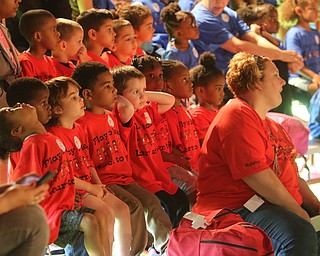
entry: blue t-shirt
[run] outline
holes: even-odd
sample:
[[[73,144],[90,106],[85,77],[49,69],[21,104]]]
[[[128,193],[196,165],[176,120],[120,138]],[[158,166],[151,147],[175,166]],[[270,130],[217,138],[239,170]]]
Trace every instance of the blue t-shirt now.
[[[146,6],[151,10],[154,21],[153,26],[155,30],[154,35],[152,41],[154,43],[159,44],[165,49],[168,42],[168,35],[165,30],[164,25],[160,20],[160,14],[163,8],[166,6],[162,1],[158,0],[132,0],[133,3],[140,3]]]
[[[199,55],[196,49],[193,45],[191,41],[189,41],[189,48],[185,51],[181,51],[179,50],[170,43],[168,43],[167,48],[164,54],[163,58],[166,59],[176,60],[180,61],[189,69],[198,65]]]
[[[178,3],[181,9],[181,10],[186,11],[191,11],[195,5],[195,3],[196,5],[195,0],[179,0]]]
[[[94,8],[101,9],[106,9],[108,10],[115,9],[115,6],[111,0],[93,0],[93,4]]]
[[[219,47],[234,36],[240,38],[246,33],[251,31],[247,24],[242,21],[238,16],[236,12],[227,7],[225,7],[222,13],[217,16],[213,15],[210,11],[203,7],[201,3],[199,3],[193,8],[192,12],[195,17],[197,25],[199,29],[200,35],[199,39],[193,41],[194,45],[200,54],[206,51],[210,51],[215,53],[216,57],[216,64],[218,68],[224,70],[226,73],[229,62],[234,55],[234,53],[227,51]]]
[[[310,101],[309,111],[310,115],[310,119],[308,125],[309,130],[310,128],[310,135],[314,138],[320,139],[320,90],[317,90],[317,91],[312,97]]]
[[[294,50],[303,57],[304,61],[304,65],[309,69],[318,74],[320,74],[320,46],[319,42],[320,38],[320,34],[317,30],[313,29],[310,31],[304,29],[298,26],[293,26],[295,27],[290,28],[286,34],[284,43],[287,50]],[[290,74],[290,77],[297,77],[297,74]]]

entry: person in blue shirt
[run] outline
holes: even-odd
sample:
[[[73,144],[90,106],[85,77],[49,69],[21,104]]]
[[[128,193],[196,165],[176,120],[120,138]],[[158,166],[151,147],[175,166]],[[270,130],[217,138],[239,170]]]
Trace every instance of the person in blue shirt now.
[[[234,54],[241,51],[268,57],[273,60],[281,60],[285,62],[289,62],[289,69],[296,71],[302,68],[302,57],[293,51],[282,50],[277,47],[264,38],[251,31],[247,24],[244,23],[238,16],[236,12],[227,7],[228,0],[201,0],[194,8],[192,12],[195,17],[200,33],[199,39],[193,41],[196,48],[201,55],[204,51],[210,51],[215,53],[218,67],[226,72],[228,64]]]
[[[310,23],[318,21],[318,0],[304,0],[290,1],[286,0],[281,6],[282,18],[285,21],[293,21],[294,19],[298,19],[297,24],[289,29],[285,36],[285,45],[286,49],[295,51],[303,57],[304,61],[304,66],[299,73],[291,72],[290,74],[289,83],[313,95],[320,87],[320,32],[310,27]]]
[[[197,51],[190,40],[199,38],[199,31],[196,24],[194,17],[191,12],[186,11],[182,11],[177,3],[171,3],[161,11],[161,20],[164,22],[167,33],[168,32],[170,41],[167,46],[163,58],[168,59],[176,60],[180,61],[189,69],[198,65],[199,56]]]

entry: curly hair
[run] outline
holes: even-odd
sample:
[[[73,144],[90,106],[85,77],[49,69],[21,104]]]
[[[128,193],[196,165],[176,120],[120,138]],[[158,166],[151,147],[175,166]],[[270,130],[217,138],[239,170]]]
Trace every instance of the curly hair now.
[[[60,76],[62,77],[57,77],[50,80],[44,83],[48,86],[49,92],[49,97],[48,101],[53,111],[55,107],[61,107],[62,104],[60,100],[67,96],[68,89],[70,84],[80,90],[81,88],[79,84],[74,80],[72,78],[66,77]],[[53,126],[58,124],[59,122],[59,115],[55,114],[52,110],[52,117],[47,124],[47,126]]]
[[[285,22],[296,21],[298,18],[298,16],[296,12],[295,11],[295,7],[299,7],[304,8],[311,2],[316,0],[286,0],[280,5],[279,9],[281,16],[281,20]]]
[[[139,55],[141,56],[137,56],[132,59],[131,66],[133,66],[142,72],[142,73],[147,70],[154,70],[159,64],[161,67],[161,61],[159,58],[149,55]]]
[[[173,77],[176,73],[176,68],[185,65],[181,62],[176,60],[167,59],[169,60],[163,60],[161,61],[161,65],[163,72],[163,77],[164,81],[166,81]]]
[[[23,140],[17,137],[12,136],[11,131],[14,127],[14,124],[8,120],[7,115],[7,109],[9,108],[3,108],[1,109],[0,110],[0,121],[1,125],[0,128],[0,159],[5,160],[8,156],[10,152],[15,152],[20,151],[21,147],[22,149]]]
[[[185,21],[187,17],[192,17],[190,18],[194,19],[193,13],[185,11],[182,11],[177,2],[172,2],[164,8],[162,10],[160,16],[161,14],[161,21],[165,23],[165,28],[170,38],[174,38],[174,34],[175,30],[179,28],[180,24]]]
[[[147,18],[150,16],[152,16],[151,10],[146,6],[142,5],[131,5],[120,9],[117,12],[117,14],[120,20],[121,19],[128,20],[132,25],[134,29],[134,30],[138,30],[145,20]]]
[[[200,57],[199,61],[199,65],[190,69],[190,77],[194,87],[209,86],[210,82],[220,77],[224,77],[224,72],[216,67],[216,59],[214,54],[210,52],[204,52]]]
[[[241,4],[239,9],[237,9],[237,13],[242,20],[249,25],[250,25],[260,20],[265,20],[270,14],[272,10],[276,10],[276,9],[273,5],[269,4],[259,4],[261,5],[255,4],[251,4],[249,5],[245,3]]]
[[[256,88],[256,84],[263,80],[265,67],[267,61],[270,61],[270,59],[266,57],[263,57],[243,52],[241,52],[234,55],[229,64],[228,69],[226,76],[226,80],[228,87],[236,97],[252,89]]]

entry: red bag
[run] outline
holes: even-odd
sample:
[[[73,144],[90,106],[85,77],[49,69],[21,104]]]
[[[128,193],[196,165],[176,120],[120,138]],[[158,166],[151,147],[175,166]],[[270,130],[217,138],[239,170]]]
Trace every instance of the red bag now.
[[[273,255],[273,248],[270,239],[263,230],[250,223],[244,222],[240,215],[225,209],[221,210],[213,211],[210,217],[208,216],[211,221],[210,225],[205,228],[207,229],[195,229],[191,227],[193,221],[183,218],[181,221],[179,227],[172,230],[170,236],[167,251],[168,256],[243,256],[252,256]]]

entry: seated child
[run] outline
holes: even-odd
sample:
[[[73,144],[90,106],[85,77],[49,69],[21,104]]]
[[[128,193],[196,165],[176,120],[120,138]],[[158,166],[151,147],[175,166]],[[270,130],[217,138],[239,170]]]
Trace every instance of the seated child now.
[[[313,94],[319,89],[320,85],[320,33],[318,30],[310,28],[310,22],[316,22],[318,18],[318,0],[310,0],[292,1],[286,0],[281,4],[282,16],[283,21],[291,21],[298,18],[297,24],[288,30],[285,36],[285,48],[289,50],[294,50],[304,58],[304,67],[296,74],[290,73],[289,83],[296,87]]]
[[[223,71],[219,69],[215,66],[215,57],[213,53],[209,52],[204,52],[200,57],[200,64],[190,70],[190,75],[194,93],[196,96],[197,105],[193,105],[188,109],[194,121],[200,143],[201,146],[204,138],[211,123],[215,117],[219,109],[219,105],[222,103],[224,95],[224,90],[225,80]]]
[[[83,43],[83,30],[80,24],[74,21],[62,18],[57,18],[57,30],[60,35],[60,40],[56,48],[52,52],[52,57],[54,65],[57,71],[57,76],[65,76],[70,77],[76,65],[71,61],[73,60],[76,64],[84,62],[88,60],[86,49]]]
[[[113,48],[109,49],[111,51],[104,52],[101,57],[106,61],[109,68],[113,68],[116,66],[126,65],[130,65],[132,55],[136,54],[137,44],[136,37],[134,29],[129,21],[120,19],[113,20],[113,29],[116,34]]]
[[[186,11],[182,11],[177,3],[171,3],[161,11],[161,20],[164,22],[166,30],[169,35],[169,39],[170,41],[167,45],[163,58],[166,59],[178,60],[182,62],[186,67],[190,69],[198,64],[199,55],[196,49],[192,44],[191,40],[195,40],[199,38],[199,31],[197,27],[195,19],[192,13]]]
[[[87,49],[88,59],[90,61],[97,61],[107,65],[107,62],[100,57],[105,49],[112,49],[114,44],[115,36],[112,25],[113,20],[113,16],[111,12],[107,10],[97,9],[90,9],[83,12],[78,16],[76,21],[82,26],[84,33],[84,43]]]
[[[195,127],[194,121],[184,105],[181,104],[182,100],[190,98],[193,94],[193,87],[188,68],[184,64],[179,61],[171,60],[163,60],[161,63],[163,71],[164,83],[165,81],[164,91],[171,94],[175,97],[175,102],[172,108],[164,114],[169,124],[170,133],[172,137],[173,147],[177,149],[182,153],[190,158],[191,167],[198,172],[198,158],[200,151],[200,144],[196,128]]]
[[[158,140],[159,145],[161,149],[162,158],[170,174],[172,181],[181,189],[186,193],[189,199],[190,204],[194,203],[195,195],[197,188],[197,173],[196,175],[192,172],[189,160],[189,158],[182,153],[176,149],[172,147],[172,138],[167,120],[166,118],[163,118],[162,122],[157,126]],[[149,91],[155,91],[162,92],[164,85],[163,74],[160,60],[152,56],[148,55],[144,55],[133,58],[132,65],[142,72],[146,78],[146,89]]]
[[[82,197],[81,203],[93,209],[98,213],[105,217],[105,222],[109,224],[108,233],[110,240],[109,244],[105,244],[105,247],[109,246],[110,251],[112,251],[113,229],[115,234],[115,255],[124,256],[129,255],[131,240],[131,232],[129,210],[126,204],[121,201],[106,189],[104,184],[102,184],[97,174],[89,154],[89,146],[87,134],[80,124],[74,122],[84,115],[84,104],[83,100],[79,95],[79,91],[80,87],[73,79],[65,77],[59,77],[46,82],[50,92],[49,100],[52,110],[52,117],[47,126],[47,130],[60,138],[65,145],[66,151],[70,157],[70,164],[74,171],[75,179],[75,184],[77,191]],[[115,218],[115,227],[112,226]]]
[[[131,250],[132,254],[138,255],[145,249],[147,242],[147,230],[152,234],[154,243],[154,248],[162,254],[165,252],[171,228],[171,223],[169,218],[162,208],[160,202],[155,195],[139,185],[133,179],[131,166],[127,158],[128,153],[120,135],[120,126],[128,124],[133,114],[134,110],[131,103],[121,96],[117,96],[117,91],[113,85],[113,79],[106,66],[97,62],[87,62],[78,66],[71,77],[81,85],[81,93],[84,98],[87,107],[84,116],[76,121],[85,127],[88,133],[90,154],[92,161],[96,167],[97,173],[102,183],[107,185],[116,193],[114,194],[129,205],[133,238]],[[118,120],[113,112],[115,105],[120,116],[121,123],[118,124]]]
[[[171,181],[170,176],[163,162],[157,139],[156,125],[160,123],[162,119],[160,115],[170,109],[174,101],[173,96],[159,92],[145,92],[146,88],[146,80],[143,74],[138,70],[131,66],[119,66],[111,71],[114,80],[114,84],[118,91],[118,94],[123,96],[130,101],[135,111],[127,132],[128,136],[125,142],[127,148],[129,161],[132,167],[133,177],[135,181],[156,195],[160,200],[163,207],[169,216],[173,227],[177,227],[182,217],[188,210],[188,199],[184,192],[180,189]],[[148,105],[147,101],[151,101]]]
[[[52,134],[47,132],[38,119],[35,108],[27,104],[18,104],[12,108],[4,108],[0,111],[1,129],[1,152],[14,152],[21,149],[19,160],[13,174],[12,180],[14,181],[26,174],[31,172],[43,177],[48,171],[55,171],[55,176],[49,180],[49,191],[44,198],[34,198],[38,203],[43,199],[40,204],[43,208],[47,216],[47,220],[50,227],[50,235],[49,244],[53,242],[62,247],[68,243],[73,244],[81,233],[84,232],[85,245],[87,250],[90,255],[110,255],[104,248],[105,244],[108,243],[108,234],[103,232],[106,227],[106,223],[102,221],[101,216],[96,215],[95,211],[85,207],[80,207],[74,208],[75,194],[74,175],[68,164],[69,160],[64,145],[59,138]]]
[[[26,12],[21,16],[19,24],[19,31],[28,42],[30,46],[28,50],[20,54],[18,58],[22,68],[22,77],[34,77],[39,79],[44,82],[58,75],[50,57],[45,55],[48,50],[52,50],[57,47],[59,39],[59,34],[56,29],[56,19],[50,12],[40,9],[32,10]]]
[[[154,34],[153,21],[152,13],[148,7],[143,5],[131,5],[124,8],[118,10],[117,14],[118,14],[120,19],[128,20],[133,27],[136,34],[137,44],[137,48],[135,56],[145,55],[146,53],[142,48],[143,43],[152,42],[152,38]]]

